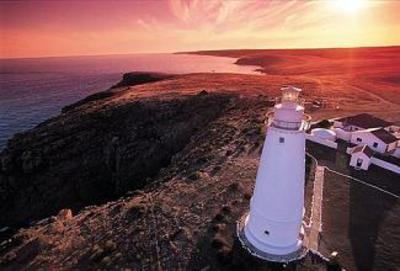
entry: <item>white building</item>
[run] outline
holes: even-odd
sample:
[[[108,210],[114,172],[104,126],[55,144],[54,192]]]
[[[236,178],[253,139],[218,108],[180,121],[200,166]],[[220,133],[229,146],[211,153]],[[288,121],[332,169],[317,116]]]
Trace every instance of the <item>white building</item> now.
[[[400,146],[399,146],[390,154],[393,156],[397,158],[400,158]]]
[[[373,152],[371,148],[370,149],[368,145],[361,145],[352,149],[351,153],[350,166],[355,167],[353,168],[359,169],[368,170],[369,167],[371,163],[371,159],[373,155]]]
[[[395,125],[391,125],[393,126],[386,127],[385,130],[389,132],[398,139],[397,145],[395,149],[390,151],[389,150],[390,155],[391,155],[397,158],[400,158],[400,127]]]
[[[369,114],[365,113],[362,114],[334,119],[333,128],[338,138],[343,140],[350,143],[353,132],[367,129],[387,127],[391,125],[392,123],[386,121]]]
[[[342,118],[332,119],[334,127],[329,130],[322,128],[316,128],[312,130],[310,134],[306,134],[306,139],[313,142],[335,149],[338,149],[339,144],[343,144],[343,141],[350,143],[345,152],[351,155],[350,166],[359,169],[368,170],[370,163],[377,166],[396,173],[400,173],[400,127],[396,126],[391,123],[366,113],[357,115]],[[338,140],[334,140],[336,135]]]
[[[396,126],[389,122],[366,113],[336,119],[334,119],[333,128],[336,134],[337,138],[356,145],[367,145],[375,152],[400,158],[400,127]]]
[[[352,133],[351,137],[350,142],[357,145],[368,145],[372,150],[383,154],[391,152],[395,150],[399,141],[393,134],[382,128],[372,128],[374,129],[369,129],[356,131]]]
[[[333,127],[335,128],[339,128],[345,131],[349,132],[367,129],[372,128],[382,128],[392,125],[392,123],[376,117],[370,114],[366,113],[362,113],[362,114],[355,115],[336,119],[334,119]]]
[[[281,255],[284,259],[284,255],[293,255],[302,249],[301,227],[303,215],[304,195],[305,163],[305,134],[304,130],[308,128],[309,117],[304,114],[304,107],[300,105],[298,97],[301,90],[291,86],[282,88],[281,102],[276,104],[273,112],[269,113],[269,123],[256,180],[256,184],[250,204],[250,211],[244,222],[243,230],[238,232],[239,238],[247,248],[259,257],[272,260],[264,255]]]

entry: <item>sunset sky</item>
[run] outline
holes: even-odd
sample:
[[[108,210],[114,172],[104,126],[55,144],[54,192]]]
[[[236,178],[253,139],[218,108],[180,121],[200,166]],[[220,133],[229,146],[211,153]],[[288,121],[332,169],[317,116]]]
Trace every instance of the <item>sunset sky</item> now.
[[[0,2],[1,28],[0,58],[108,54],[166,52],[236,48],[298,48],[400,45],[400,1],[358,0],[274,1],[269,1],[171,0],[167,1],[73,1],[68,2],[56,1],[41,2],[29,1]]]

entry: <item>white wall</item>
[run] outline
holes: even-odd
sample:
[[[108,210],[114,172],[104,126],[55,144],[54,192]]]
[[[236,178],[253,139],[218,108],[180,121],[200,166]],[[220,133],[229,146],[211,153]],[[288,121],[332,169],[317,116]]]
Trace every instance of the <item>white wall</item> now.
[[[400,158],[400,147],[398,147],[394,152],[392,155],[395,157]]]
[[[353,132],[351,136],[351,138],[350,142],[354,144],[361,145],[368,145],[371,149],[380,153],[385,153],[388,145],[372,134],[373,133],[367,132]],[[379,145],[376,147],[373,146],[375,142]],[[362,141],[357,141],[357,138],[361,138]]]
[[[396,142],[390,143],[387,148],[388,153],[389,152],[395,149],[396,149],[397,145],[398,140],[397,142],[396,140]]]
[[[356,147],[347,147],[346,150],[347,155],[348,154],[352,154],[351,153],[353,149],[354,148]]]
[[[349,142],[351,140],[351,136],[352,132],[348,132],[340,128],[335,128],[334,130],[336,134],[337,137],[347,142]]]
[[[324,145],[331,148],[336,149],[337,149],[338,144],[335,142],[328,140],[322,139],[313,135],[306,133],[306,139],[319,144]]]
[[[343,123],[338,121],[334,120],[333,125],[334,128],[339,128],[343,127]]]
[[[375,157],[371,157],[370,162],[371,163],[378,166],[383,168],[400,174],[400,167],[398,166],[385,161],[377,158]],[[357,160],[357,155],[352,155],[350,161],[349,165],[355,167]],[[346,149],[346,153],[351,154],[351,153],[354,148],[355,147],[349,147]],[[399,148],[397,153],[400,157],[400,150]]]
[[[371,157],[371,163],[378,166],[396,173],[400,174],[400,167],[396,165],[390,163],[379,159],[374,157]]]

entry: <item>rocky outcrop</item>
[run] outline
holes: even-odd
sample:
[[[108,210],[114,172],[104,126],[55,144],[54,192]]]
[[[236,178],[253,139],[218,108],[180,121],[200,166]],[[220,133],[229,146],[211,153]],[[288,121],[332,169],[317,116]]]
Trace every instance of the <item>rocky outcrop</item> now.
[[[22,224],[56,213],[63,208],[77,209],[90,204],[101,203],[123,194],[129,190],[143,187],[149,182],[148,178],[157,174],[161,168],[167,166],[174,154],[181,150],[189,141],[192,135],[223,112],[231,97],[225,94],[202,94],[159,100],[161,99],[127,100],[112,106],[96,102],[95,109],[88,103],[60,115],[27,132],[15,135],[9,142],[6,148],[0,155],[0,225],[13,225]]]
[[[80,106],[89,102],[96,101],[107,98],[112,97],[123,94],[127,89],[126,87],[138,85],[160,81],[174,77],[174,75],[161,73],[136,72],[124,73],[122,80],[115,85],[110,88],[110,89],[93,94],[75,103],[66,106],[62,108],[62,112],[64,113]]]
[[[122,80],[111,88],[112,89],[121,87],[132,86],[148,83],[155,82],[172,78],[176,75],[161,73],[137,72],[131,72],[129,73],[125,73],[123,76]]]

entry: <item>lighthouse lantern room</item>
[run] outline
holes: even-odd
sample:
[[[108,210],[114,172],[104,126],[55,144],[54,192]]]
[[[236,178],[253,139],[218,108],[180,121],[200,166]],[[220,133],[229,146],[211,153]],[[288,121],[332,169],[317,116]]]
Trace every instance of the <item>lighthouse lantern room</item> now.
[[[304,249],[302,245],[302,226],[304,199],[305,159],[305,130],[308,128],[310,117],[304,114],[303,102],[299,99],[300,89],[293,86],[286,86],[281,88],[282,96],[278,98],[273,111],[267,114],[268,124],[266,137],[257,174],[255,187],[250,203],[250,211],[238,222],[238,237],[242,244],[253,254],[266,260],[279,261],[288,261],[296,259]]]

